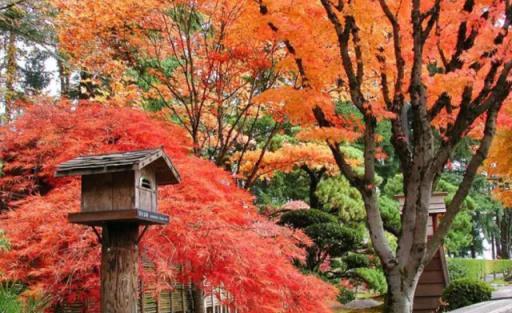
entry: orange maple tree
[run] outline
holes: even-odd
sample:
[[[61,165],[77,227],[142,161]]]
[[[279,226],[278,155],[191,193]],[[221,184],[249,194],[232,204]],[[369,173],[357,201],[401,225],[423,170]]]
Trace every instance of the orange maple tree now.
[[[248,185],[257,179],[263,179],[272,177],[278,171],[287,173],[301,167],[306,167],[312,170],[320,170],[324,169],[331,174],[337,173],[337,168],[332,159],[332,156],[327,146],[313,143],[304,143],[294,144],[286,143],[281,147],[274,151],[269,151],[260,159],[261,154],[259,150],[247,152],[245,157],[240,165],[239,173],[244,176],[248,177]],[[260,162],[255,172],[253,174],[254,164]],[[237,158],[237,153],[233,158]]]
[[[257,41],[277,37],[288,54],[282,64],[290,70],[287,84],[264,93],[257,100],[269,103],[271,110],[308,130],[312,141],[326,141],[340,171],[360,193],[364,201],[371,240],[386,273],[389,289],[386,308],[392,313],[412,312],[416,286],[426,264],[432,259],[460,209],[479,167],[487,156],[497,125],[498,114],[501,108],[510,102],[512,59],[510,28],[512,21],[512,6],[509,0],[495,1],[390,0],[368,1],[322,0],[316,1],[282,1],[258,0],[247,16],[261,32],[248,31]],[[400,162],[400,170],[403,175],[405,201],[397,248],[393,249],[386,238],[379,208],[376,175],[377,152],[380,144],[377,128],[378,123],[389,123],[392,130],[390,142]],[[474,155],[466,165],[463,179],[454,197],[447,205],[447,211],[432,239],[427,241],[428,204],[438,179],[445,169],[456,146],[468,135],[475,139]],[[364,172],[360,175],[348,161],[339,145],[348,141],[361,143],[364,151]]]
[[[19,119],[1,129],[3,172],[0,182],[1,199],[10,210],[0,215],[0,226],[10,243],[10,250],[0,252],[0,269],[3,279],[22,281],[31,288],[51,295],[54,303],[81,301],[89,303],[88,312],[95,312],[98,308],[99,244],[93,232],[81,226],[68,223],[67,213],[79,210],[80,184],[77,178],[55,178],[53,174],[57,164],[81,154],[123,151],[162,146],[172,159],[183,179],[180,184],[162,188],[160,193],[159,210],[171,216],[172,222],[166,227],[151,227],[140,244],[141,254],[154,265],[154,272],[143,272],[143,277],[154,289],[172,288],[172,282],[193,282],[209,293],[209,288],[222,286],[230,295],[227,304],[241,312],[330,312],[325,300],[334,296],[333,288],[316,278],[299,273],[292,264],[292,259],[304,257],[295,244],[297,240],[309,241],[302,235],[271,223],[258,214],[250,194],[238,188],[230,175],[209,162],[191,155],[191,143],[183,129],[138,110],[88,103],[72,104],[64,101],[57,103],[44,102],[30,106]]]
[[[88,73],[91,81],[99,86],[106,80],[110,81],[97,98],[114,98],[162,110],[183,127],[192,139],[195,154],[214,160],[217,165],[228,167],[236,162],[228,160],[235,150],[249,151],[254,148],[254,140],[269,142],[281,127],[281,123],[274,123],[263,132],[255,126],[260,118],[269,115],[263,103],[253,101],[255,97],[275,84],[279,70],[273,66],[280,57],[273,42],[243,41],[241,30],[246,1],[198,1],[191,5],[187,1],[175,0],[160,1],[150,0],[135,1],[116,0],[95,1],[85,4],[76,0],[53,0],[59,11],[57,21],[61,46],[70,56],[70,62]],[[236,165],[229,168],[236,172]],[[263,155],[267,149],[260,149]]]
[[[512,207],[512,190],[511,186],[512,178],[512,154],[511,146],[509,143],[512,137],[512,121],[510,118],[511,108],[505,108],[506,114],[501,116],[500,124],[502,125],[497,132],[496,137],[492,144],[489,156],[485,163],[485,172],[494,187],[493,193],[504,205],[504,206],[509,208]]]

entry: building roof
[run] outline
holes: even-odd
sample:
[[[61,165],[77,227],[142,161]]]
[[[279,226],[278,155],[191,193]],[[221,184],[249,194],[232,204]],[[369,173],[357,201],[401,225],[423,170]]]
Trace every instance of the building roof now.
[[[444,192],[433,192],[431,196],[430,202],[429,205],[429,213],[432,214],[438,213],[442,213],[446,212],[446,207],[444,199],[444,197],[448,195],[448,193]],[[405,195],[401,194],[393,197],[400,202],[400,210],[401,212],[405,201]]]
[[[157,184],[162,185],[180,183],[180,176],[169,157],[165,153],[162,148],[152,149],[96,155],[82,156],[73,159],[60,164],[57,168],[55,173],[55,177],[79,175],[88,175],[137,170],[147,167],[153,168],[156,173]]]

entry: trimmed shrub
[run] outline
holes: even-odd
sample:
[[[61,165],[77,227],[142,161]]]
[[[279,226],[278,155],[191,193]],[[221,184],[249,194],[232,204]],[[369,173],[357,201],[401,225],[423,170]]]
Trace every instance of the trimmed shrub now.
[[[359,243],[363,240],[363,233],[356,229],[335,223],[323,223],[319,224],[314,224],[305,228],[304,231],[313,241],[319,249],[327,251],[331,257],[341,256],[347,252],[358,248]]]
[[[373,290],[381,295],[387,293],[387,282],[383,272],[379,269],[365,268],[358,268],[354,270],[355,276],[359,279],[367,284],[368,288]]]
[[[454,281],[459,279],[468,278],[469,276],[469,272],[467,267],[461,262],[455,262],[449,261],[448,264],[448,272],[450,281]]]
[[[453,310],[480,302],[487,301],[491,299],[492,288],[486,283],[482,281],[467,278],[453,281],[449,285],[443,292],[443,300],[448,303],[447,310]]]
[[[475,259],[455,258],[451,258],[447,260],[448,262],[448,267],[450,278],[456,279],[459,278],[471,278],[477,280],[483,280],[488,275],[496,273],[501,273],[504,277],[509,276],[512,272],[512,260],[485,260]]]
[[[338,222],[336,218],[330,214],[316,209],[302,209],[288,212],[283,214],[280,219],[279,224],[301,229],[302,229],[315,224],[328,223],[332,223],[336,224]]]
[[[368,255],[357,253],[351,253],[347,255],[342,259],[348,269],[359,268],[365,268],[370,267],[370,261]]]

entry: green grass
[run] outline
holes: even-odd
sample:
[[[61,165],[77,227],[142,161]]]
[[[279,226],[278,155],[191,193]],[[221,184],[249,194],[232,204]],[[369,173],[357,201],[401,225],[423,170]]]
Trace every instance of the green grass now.
[[[500,278],[498,278],[493,280],[487,283],[490,283],[488,284],[504,285],[510,285],[511,283]]]

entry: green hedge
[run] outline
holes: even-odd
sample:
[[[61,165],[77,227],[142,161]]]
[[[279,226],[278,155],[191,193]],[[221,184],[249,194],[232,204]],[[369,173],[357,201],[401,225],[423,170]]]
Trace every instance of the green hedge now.
[[[481,302],[491,300],[492,288],[488,284],[482,281],[467,278],[453,281],[449,285],[443,292],[443,300],[448,303],[447,310],[453,310]]]
[[[512,272],[512,260],[484,260],[476,259],[454,258],[447,259],[448,265],[448,270],[451,281],[452,280],[463,278],[470,278],[478,280],[484,279],[486,275],[502,273],[505,276],[509,276]]]

